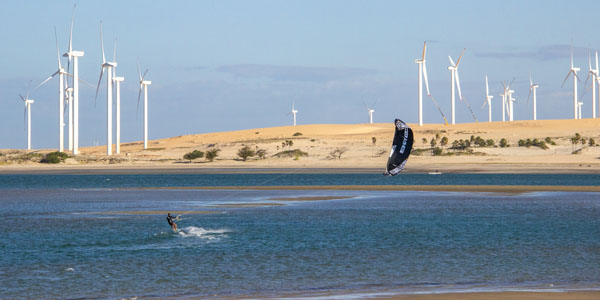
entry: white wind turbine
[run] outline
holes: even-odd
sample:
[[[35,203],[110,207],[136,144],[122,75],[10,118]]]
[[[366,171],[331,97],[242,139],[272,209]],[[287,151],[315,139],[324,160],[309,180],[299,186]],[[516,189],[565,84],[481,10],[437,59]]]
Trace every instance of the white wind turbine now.
[[[466,49],[463,49],[462,53],[461,54],[458,59],[456,65],[450,56],[448,56],[449,59],[451,64],[448,68],[451,72],[451,122],[454,126],[455,122],[455,84],[458,89],[459,97],[461,100],[462,98],[462,94],[461,94],[459,78],[457,71],[458,70],[458,66],[462,57],[463,56]]]
[[[376,102],[369,107],[364,103],[366,110],[367,108],[368,114],[368,119],[370,124],[374,123],[373,122],[373,119],[374,107],[376,103]]]
[[[96,91],[96,99],[98,94],[99,89],[104,70],[106,67],[107,75],[107,138],[107,155],[112,155],[112,94],[113,72],[113,68],[116,68],[117,64],[116,62],[107,62],[105,56],[103,44],[102,29],[102,22],[100,22],[100,35],[102,55],[102,61],[101,70]]]
[[[34,102],[34,100],[33,99],[29,99],[29,92],[31,85],[31,80],[30,82],[27,91],[26,95],[24,98],[23,96],[19,94],[19,96],[24,103],[25,107],[24,114],[24,119],[26,119],[27,141],[27,149],[31,151],[31,106]]]
[[[581,69],[579,68],[574,67],[573,62],[573,47],[571,47],[571,52],[570,69],[568,73],[561,86],[563,88],[564,84],[572,72],[573,76],[573,95],[574,115],[574,119],[578,119],[578,113],[577,92],[577,81],[579,81],[579,77],[577,76],[577,72]]]
[[[145,77],[149,70],[147,69],[142,75],[139,64],[138,62],[138,66],[139,80],[140,86],[138,94],[138,102],[137,106],[139,111],[139,103],[141,95],[142,89],[144,90],[144,149],[147,149],[148,143],[148,86],[151,85],[151,81],[145,80]]]
[[[298,112],[299,111],[295,109],[295,103],[292,104],[292,110],[286,115],[288,115],[292,114],[293,116],[293,126],[296,126],[296,115]]]
[[[582,108],[583,102],[577,102],[578,115],[578,119],[581,119],[582,117]]]
[[[64,86],[65,76],[69,74],[64,70],[61,64],[60,56],[60,52],[58,44],[57,34],[56,30],[56,26],[54,26],[55,39],[56,43],[57,57],[58,67],[57,71],[50,76],[37,86],[36,89],[42,86],[50,80],[57,75],[59,76],[59,94],[58,92],[59,97],[58,101],[59,107],[58,109],[59,113],[59,136],[58,151],[63,153],[64,149],[64,125],[65,127],[64,118],[64,108],[65,96],[64,98],[65,84]]]
[[[584,84],[584,89],[587,84],[589,78],[592,77],[592,118],[596,118],[596,107],[595,103],[596,99],[596,87],[595,82],[597,81],[598,73],[598,59],[597,52],[596,50],[595,57],[596,61],[595,62],[595,69],[592,68],[591,59],[591,49],[588,56],[588,64],[589,68],[588,75]],[[580,117],[581,119],[581,114]]]
[[[73,88],[68,86],[65,90],[66,94],[66,97],[65,101],[68,107],[68,114],[69,118],[68,127],[68,147],[69,151],[73,151],[73,104],[72,106],[73,100]]]
[[[531,73],[530,74],[530,87],[529,91],[528,100],[532,93],[533,95],[533,120],[537,120],[537,113],[536,108],[537,110],[536,99],[537,89],[539,86],[538,84],[534,84],[532,80]]]
[[[455,124],[455,84],[457,88],[459,95],[459,99],[466,104],[472,115],[476,123],[477,119],[470,106],[468,102],[463,99],[460,87],[460,84],[458,72],[458,67],[462,57],[466,49],[463,50],[456,63],[456,65],[450,56],[448,56],[449,60],[451,64],[448,68],[451,72],[451,94],[452,120],[452,124]]]
[[[70,30],[70,33],[68,51],[62,56],[68,58],[69,63],[68,64],[67,73],[70,69],[70,63],[73,59],[73,86],[72,84],[73,92],[72,102],[73,110],[73,155],[79,154],[79,73],[78,58],[84,56],[84,51],[79,51],[73,50],[72,43],[73,28],[76,5],[75,3],[73,10],[72,19]]]
[[[116,146],[116,154],[120,154],[120,115],[121,117],[120,110],[120,84],[123,80],[124,82],[124,77],[117,77],[116,74],[116,41],[115,41],[113,58],[115,65],[113,69],[113,81],[115,82],[116,88],[116,116],[115,114],[116,122],[116,140],[115,142]]]
[[[515,91],[509,89],[508,91],[508,95],[507,99],[508,103],[509,121],[513,121],[514,119],[514,104],[513,104],[516,100],[516,99],[512,97],[512,96]]]
[[[491,101],[493,97],[493,96],[489,94],[489,91],[488,78],[486,74],[486,99],[484,102],[483,106],[484,108],[486,104],[488,107],[488,122],[492,122],[492,110]]]
[[[425,80],[425,84],[428,96],[430,94],[428,84],[427,72],[426,67],[426,59],[425,61],[426,53],[426,41],[424,44],[422,54],[422,58],[413,60],[418,64],[418,110],[419,126],[423,126],[423,113],[422,115],[423,110],[422,97],[423,99],[422,90],[422,83],[423,77]]]

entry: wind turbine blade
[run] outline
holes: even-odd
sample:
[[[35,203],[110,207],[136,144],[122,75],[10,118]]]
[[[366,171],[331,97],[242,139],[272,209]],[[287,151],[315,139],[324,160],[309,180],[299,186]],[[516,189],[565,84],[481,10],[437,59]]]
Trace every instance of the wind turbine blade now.
[[[527,99],[527,103],[529,103],[530,95],[531,97],[531,92],[533,88],[533,85],[531,85],[529,91],[528,98]]]
[[[424,42],[424,45],[422,55],[422,60],[425,60],[426,54],[426,42]]]
[[[57,56],[58,66],[60,70],[62,68],[61,63],[60,56],[60,52],[58,42],[57,34],[56,25],[54,25],[55,41],[56,42]]]
[[[31,79],[30,81],[27,89],[26,98],[27,99],[29,99],[29,93],[32,81]]]
[[[22,100],[22,101],[26,101],[26,100],[20,93],[19,96]]]
[[[591,64],[591,49],[589,49],[588,54],[588,63],[589,71],[593,70],[592,69]]]
[[[428,84],[428,77],[427,73],[426,64],[424,60],[422,64],[423,69],[423,73],[427,94],[428,95],[430,95],[430,92]]]
[[[515,79],[514,76],[510,83],[507,87],[507,89],[511,89],[510,88],[514,82]]]
[[[489,96],[489,91],[488,78],[486,74],[486,76],[486,96]],[[487,104],[487,100],[486,98],[486,102]]]
[[[142,80],[145,79],[146,74],[148,73],[149,69],[146,69],[142,76]]]
[[[571,70],[570,70],[564,80],[561,86],[561,88],[563,87],[569,76],[572,72]]]
[[[117,40],[115,37],[114,47],[113,58],[113,62],[116,62],[116,54],[117,44]]]
[[[529,80],[530,78],[530,86],[533,86],[533,83],[531,73],[529,73],[529,78],[530,76]]]
[[[371,109],[374,109],[374,107],[378,101],[377,99],[373,104],[372,103]]]
[[[138,65],[138,71],[140,83],[142,81],[142,77],[140,67],[139,62],[138,60],[137,67]]]
[[[23,117],[24,126],[24,130],[26,133],[27,121],[26,123],[27,109],[27,105],[25,105]]]
[[[363,100],[363,104],[366,109],[369,110],[369,108],[365,102]]]
[[[63,105],[64,109],[63,107],[63,114],[65,114],[67,109],[68,103],[68,101],[66,101],[66,97],[64,101],[63,101],[65,105]]]
[[[60,72],[58,71],[56,72],[47,78],[42,82],[38,85],[36,86],[34,90],[36,90],[42,86],[50,80],[56,75]]]
[[[68,59],[68,64],[67,73],[70,69],[70,63],[72,58],[70,54],[72,53],[72,43],[73,29],[74,21],[76,6],[77,3],[75,2],[72,13],[72,18],[70,27],[70,31],[68,49],[68,54],[69,52]]]
[[[598,75],[598,51],[596,51],[596,75]]]
[[[573,46],[571,43],[571,51],[570,64],[572,70],[573,68]]]
[[[461,91],[459,78],[458,71],[457,69],[454,73],[455,73],[456,84],[457,86],[459,97],[460,100],[463,101]]]
[[[95,98],[95,102],[94,103],[96,107],[96,102],[101,81],[103,75],[104,67],[101,67],[101,71],[98,82],[96,90]]]
[[[140,86],[138,94],[138,98],[136,110],[136,119],[139,112],[139,106],[141,95],[142,89],[142,85],[140,82]]]
[[[102,21],[100,21],[100,36],[101,42],[102,58],[102,63],[105,64],[106,62],[104,50],[103,43],[102,26]]]
[[[588,73],[583,87],[584,87],[584,90],[586,86],[589,78],[590,77],[590,73],[593,74],[593,71],[590,70]]]
[[[456,65],[450,56],[448,56],[449,60],[451,64],[451,66],[456,67]]]
[[[576,79],[580,82],[581,82],[580,78],[579,77],[576,73],[576,72],[573,71],[573,73]]]
[[[458,59],[456,64],[456,68],[458,68],[459,62],[460,64],[461,59],[463,56],[466,50],[466,48],[464,48],[461,54]]]

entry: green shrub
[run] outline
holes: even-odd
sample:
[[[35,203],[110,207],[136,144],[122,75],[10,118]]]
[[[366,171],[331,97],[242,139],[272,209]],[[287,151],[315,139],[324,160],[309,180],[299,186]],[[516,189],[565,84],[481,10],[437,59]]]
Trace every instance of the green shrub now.
[[[297,132],[292,135],[294,136],[300,136],[304,135],[300,132]]]
[[[260,159],[265,159],[267,152],[265,149],[258,149],[257,151],[256,149],[256,154],[259,158]]]
[[[298,149],[293,149],[295,150],[287,150],[279,152],[273,155],[273,157],[279,157],[277,158],[286,157],[292,157],[297,158],[295,157],[300,157],[305,156],[303,157],[308,157],[308,153],[302,151]]]
[[[244,161],[248,160],[247,159],[247,158],[255,156],[256,154],[255,150],[254,150],[247,145],[239,149],[237,155]]]
[[[500,147],[505,148],[503,147],[508,147],[511,145],[509,145],[507,140],[504,138],[502,138],[499,143]]]
[[[207,150],[205,154],[205,157],[207,161],[211,162],[218,156],[218,152],[222,151],[221,150],[217,148],[215,148],[213,149]]]
[[[56,151],[58,152],[52,152],[47,154],[41,159],[40,163],[43,163],[56,164],[64,161],[69,156],[65,153]]]
[[[432,154],[435,156],[442,155],[442,149],[438,147],[435,147],[433,150]]]
[[[183,156],[183,158],[190,161],[194,160],[198,158],[202,158],[204,156],[204,152],[198,150],[194,150],[194,151],[187,153]]]

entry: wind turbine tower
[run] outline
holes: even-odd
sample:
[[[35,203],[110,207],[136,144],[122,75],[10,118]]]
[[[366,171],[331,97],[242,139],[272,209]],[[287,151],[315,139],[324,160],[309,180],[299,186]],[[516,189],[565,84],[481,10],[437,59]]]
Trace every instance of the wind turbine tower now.
[[[65,89],[66,93],[66,102],[68,106],[68,113],[69,117],[68,128],[68,149],[69,151],[73,151],[73,102],[73,88],[69,87]]]
[[[513,90],[508,90],[508,97],[507,99],[509,107],[508,106],[509,117],[509,121],[513,121],[514,119],[514,106],[513,104],[516,99],[512,97],[512,96],[515,91]]]
[[[530,90],[528,98],[528,100],[532,93],[533,95],[533,120],[537,120],[536,103],[536,91],[539,86],[538,84],[534,84],[532,80],[531,73],[530,74]]]
[[[293,126],[296,126],[296,115],[298,111],[298,110],[295,109],[295,103],[292,104],[292,109],[288,114],[288,115],[292,114],[293,116]]]
[[[574,67],[573,62],[573,47],[571,47],[571,52],[570,69],[566,77],[561,86],[562,87],[572,72],[573,76],[573,95],[574,115],[574,119],[578,119],[578,115],[577,86],[577,81],[579,81],[579,77],[577,76],[577,72],[581,69],[579,68]]]
[[[492,112],[491,101],[493,97],[489,93],[488,78],[486,74],[486,100],[484,103],[484,108],[486,104],[488,107],[488,121],[491,122],[492,122]]]
[[[102,31],[102,22],[100,22],[100,33],[102,56],[102,60],[101,71],[96,92],[96,99],[98,94],[99,89],[104,70],[106,67],[107,75],[107,146],[106,155],[112,155],[112,98],[113,68],[116,68],[117,64],[116,62],[107,62],[105,56],[103,44]]]
[[[27,90],[26,96],[24,98],[22,95],[18,95],[24,103],[25,107],[24,116],[26,118],[27,136],[27,150],[31,150],[31,106],[34,102],[34,100],[33,99],[29,99],[29,90],[31,85],[31,81],[30,80],[29,86]]]
[[[425,84],[428,96],[430,94],[428,84],[426,65],[426,59],[425,61],[426,53],[426,42],[424,42],[423,50],[421,59],[415,59],[415,63],[418,64],[418,110],[419,126],[423,126],[423,112],[422,97],[423,99],[422,90],[422,79],[425,78]],[[372,115],[370,112],[371,118],[371,124],[372,122]]]
[[[116,88],[116,116],[115,114],[116,122],[116,142],[115,140],[116,148],[116,154],[120,154],[120,100],[120,84],[123,80],[124,82],[124,77],[113,77],[114,82],[115,80]]]
[[[582,112],[581,107],[582,109],[583,102],[577,102],[578,115],[578,119],[581,119],[582,117]]]
[[[58,42],[56,30],[56,25],[54,29],[56,43],[57,55],[58,67],[57,71],[50,76],[37,86],[36,89],[42,86],[50,80],[57,75],[59,76],[59,98],[58,102],[59,106],[58,110],[59,112],[59,132],[58,137],[59,135],[58,151],[63,153],[64,149],[64,104],[65,100],[64,93],[64,80],[66,75],[68,75],[63,68],[61,64],[60,55],[60,51],[58,46]]]
[[[455,122],[455,85],[457,86],[460,100],[462,98],[458,73],[458,67],[462,57],[466,49],[463,50],[456,63],[456,65],[450,56],[448,56],[449,60],[451,64],[448,68],[451,72],[451,121],[454,126]]]
[[[78,71],[79,73],[78,58],[84,56],[84,51],[79,51],[73,50],[72,44],[72,40],[73,26],[76,4],[73,9],[73,13],[71,25],[70,30],[69,47],[68,51],[62,56],[69,58],[69,64],[72,59],[73,61],[73,106],[73,155],[79,155],[79,76]]]
[[[138,106],[139,108],[139,103],[142,90],[143,88],[144,92],[144,149],[146,150],[148,147],[148,86],[151,85],[151,81],[145,80],[146,75],[149,70],[147,68],[143,75],[142,75],[139,64],[138,62],[138,67],[139,79],[140,87],[138,95]]]
[[[590,52],[588,56],[588,64],[589,68],[588,75],[585,82],[584,87],[588,84],[587,83],[591,75],[592,81],[592,118],[596,118],[596,105],[595,101],[596,97],[596,87],[595,82],[597,81],[598,73],[598,60],[597,51],[595,52],[596,56],[595,69],[592,68],[591,59],[591,49]]]

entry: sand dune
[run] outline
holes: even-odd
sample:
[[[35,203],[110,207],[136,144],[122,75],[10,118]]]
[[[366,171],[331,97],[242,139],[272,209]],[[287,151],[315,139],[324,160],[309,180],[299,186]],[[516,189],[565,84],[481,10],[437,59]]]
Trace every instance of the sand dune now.
[[[82,155],[69,159],[64,164],[48,166],[37,163],[3,163],[0,170],[7,172],[17,170],[38,169],[151,168],[196,169],[228,168],[295,169],[361,168],[380,169],[384,167],[393,135],[393,123],[371,124],[319,124],[252,129],[235,131],[188,135],[149,141],[149,150],[143,150],[141,142],[124,143],[121,147],[122,154],[107,157],[103,146],[81,148]],[[432,137],[448,137],[450,146],[456,140],[479,136],[485,140],[492,139],[497,146],[502,137],[509,141],[510,147],[473,147],[474,154],[464,155],[444,148],[444,152],[454,155],[433,156],[426,150],[420,155],[413,153],[406,167],[406,172],[423,172],[437,169],[444,172],[575,172],[595,173],[600,171],[600,146],[573,145],[570,140],[577,132],[587,140],[592,138],[600,143],[600,119],[583,119],[579,120],[555,120],[469,123],[452,125],[428,124],[421,126],[410,124],[415,134],[415,149],[429,149]],[[190,163],[182,158],[184,154],[193,150],[205,151],[212,148],[219,148],[221,152],[215,161],[210,162],[200,159]],[[237,155],[238,149],[246,145],[268,151],[265,159],[252,158],[242,162]],[[545,150],[535,147],[517,147],[519,139],[535,139],[542,140],[549,136],[556,143]],[[273,157],[285,149],[299,149],[307,153],[308,157]],[[331,157],[331,152],[336,149],[347,149],[340,159]],[[290,139],[294,144],[288,148],[281,144]],[[39,150],[41,154],[53,150]],[[4,161],[11,155],[3,155]],[[577,154],[572,154],[574,150],[579,150]]]

